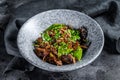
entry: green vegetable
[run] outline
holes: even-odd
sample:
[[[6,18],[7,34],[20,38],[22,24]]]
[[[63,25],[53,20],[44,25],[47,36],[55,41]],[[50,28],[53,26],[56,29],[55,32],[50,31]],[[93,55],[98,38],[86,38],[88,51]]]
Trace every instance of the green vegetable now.
[[[74,42],[77,40],[81,39],[80,38],[79,33],[80,35],[79,31],[71,29],[68,29],[68,33],[70,34],[70,40]]]
[[[76,51],[73,52],[73,56],[77,59],[80,60],[82,57],[82,53],[83,51],[81,47],[78,47]]]
[[[71,51],[73,51],[73,49],[69,49],[67,44],[65,42],[61,42],[59,46],[58,47],[58,56],[70,54]]]
[[[50,31],[51,30],[55,32],[55,37],[54,35],[55,39],[58,39],[60,36],[60,31],[59,33],[60,28],[64,27],[64,25],[62,24],[54,24],[50,26],[46,31]]]
[[[55,39],[58,39],[60,37],[60,33],[59,30],[56,30],[55,33],[55,37],[54,35]]]
[[[51,41],[52,39],[48,34],[48,32],[46,32],[42,34],[42,37],[44,41]]]
[[[61,28],[65,25],[61,24],[54,24],[50,26],[47,30],[47,31],[50,30],[56,30]]]

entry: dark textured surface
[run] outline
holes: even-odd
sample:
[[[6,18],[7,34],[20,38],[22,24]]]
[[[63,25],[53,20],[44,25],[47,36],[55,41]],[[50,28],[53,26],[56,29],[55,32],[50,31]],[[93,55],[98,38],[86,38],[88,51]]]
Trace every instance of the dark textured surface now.
[[[0,0],[0,76],[1,80],[44,80],[72,80],[119,80],[120,78],[120,55],[118,55],[120,52],[120,38],[119,40],[120,34],[120,4],[119,0]],[[14,55],[19,54],[16,44],[16,39],[17,33],[22,24],[29,18],[36,14],[47,10],[54,9],[56,8],[63,8],[75,10],[80,11],[91,16],[93,18],[99,23],[104,32],[105,36],[105,44],[104,49],[99,57],[91,64],[81,69],[75,71],[64,73],[55,73],[49,74],[44,71],[37,68],[33,68],[35,67],[30,65],[24,60],[25,59],[14,57],[7,54],[10,54]],[[4,38],[4,32],[7,27],[5,42],[7,46],[5,51]],[[3,76],[2,74],[4,70],[4,73],[6,69],[6,74],[5,72]],[[7,53],[6,52],[7,49]]]

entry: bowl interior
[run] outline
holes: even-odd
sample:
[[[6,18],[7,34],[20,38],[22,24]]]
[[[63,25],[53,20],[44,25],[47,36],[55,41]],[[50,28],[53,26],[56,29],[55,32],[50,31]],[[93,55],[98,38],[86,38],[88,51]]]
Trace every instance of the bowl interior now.
[[[52,10],[40,13],[31,18],[25,23],[24,24],[20,30],[18,36],[17,41],[19,50],[23,57],[32,64],[42,69],[49,71],[61,72],[65,71],[69,71],[77,69],[82,67],[90,63],[96,59],[100,53],[103,47],[104,42],[104,38],[103,33],[98,23],[91,18],[84,14],[76,11],[71,10],[67,10],[61,9],[59,10]],[[41,33],[49,27],[51,25],[55,23],[58,23],[70,25],[75,28],[80,28],[81,26],[85,26],[87,28],[88,32],[88,37],[87,37],[91,43],[91,44],[85,54],[81,61],[76,62],[78,63],[66,65],[60,66],[53,65],[46,62],[43,62],[41,59],[37,57],[33,51],[34,47],[33,46],[33,41],[34,41],[40,36],[40,32]]]

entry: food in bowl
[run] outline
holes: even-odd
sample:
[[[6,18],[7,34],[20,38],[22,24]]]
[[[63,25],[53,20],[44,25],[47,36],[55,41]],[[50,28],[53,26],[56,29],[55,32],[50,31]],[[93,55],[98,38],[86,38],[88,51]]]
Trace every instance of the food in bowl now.
[[[52,64],[55,64],[59,66],[67,64],[76,63],[78,61],[80,61],[84,53],[84,52],[88,47],[89,46],[88,43],[89,42],[87,38],[88,31],[87,30],[85,27],[82,27],[78,29],[75,29],[67,25],[63,24],[53,24],[40,35],[42,36],[38,38],[34,41],[33,45],[34,43],[34,51],[36,55],[42,59],[42,60]]]

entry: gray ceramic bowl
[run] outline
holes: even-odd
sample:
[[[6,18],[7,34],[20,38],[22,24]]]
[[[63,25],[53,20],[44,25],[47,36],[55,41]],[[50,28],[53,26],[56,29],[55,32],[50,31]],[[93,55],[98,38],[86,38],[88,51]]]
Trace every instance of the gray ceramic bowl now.
[[[104,37],[103,32],[99,24],[94,20],[88,16],[80,12],[75,11],[71,10],[62,9],[58,9],[56,10],[51,10],[40,13],[36,15],[31,18],[26,22],[24,24],[21,28],[18,34],[17,42],[19,50],[22,56],[29,62],[35,66],[44,70],[57,72],[61,72],[74,70],[80,68],[89,64],[95,60],[100,54],[102,50],[104,43]],[[82,26],[85,26],[88,30],[88,37],[87,37],[91,42],[91,44],[85,54],[81,61],[76,62],[78,63],[66,65],[60,66],[53,65],[46,62],[44,62],[39,58],[37,57],[33,51],[34,47],[33,46],[33,41],[34,41],[40,36],[40,32],[41,33],[49,27],[49,26],[54,23],[60,23],[70,25],[74,27],[74,28],[78,28]]]

